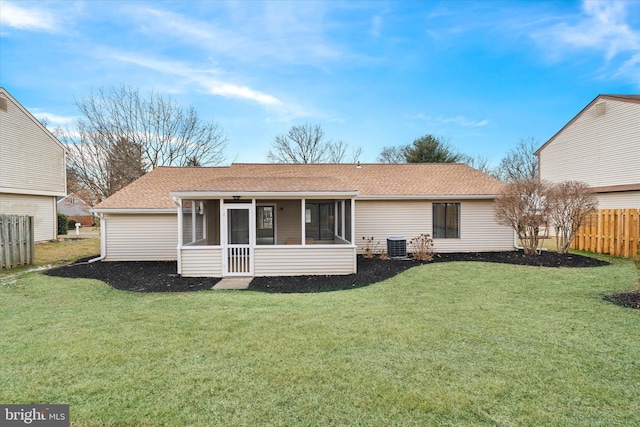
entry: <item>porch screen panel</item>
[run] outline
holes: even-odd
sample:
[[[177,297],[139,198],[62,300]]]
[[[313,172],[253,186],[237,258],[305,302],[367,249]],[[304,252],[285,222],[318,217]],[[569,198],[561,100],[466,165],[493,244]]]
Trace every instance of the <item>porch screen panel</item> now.
[[[334,240],[334,223],[335,219],[334,212],[334,203],[306,203],[305,236],[307,238],[317,240]]]
[[[256,243],[260,245],[271,245],[275,244],[274,212],[276,208],[273,206],[257,206],[256,211]]]
[[[228,231],[229,241],[230,244],[249,244],[249,209],[234,209],[229,211]]]

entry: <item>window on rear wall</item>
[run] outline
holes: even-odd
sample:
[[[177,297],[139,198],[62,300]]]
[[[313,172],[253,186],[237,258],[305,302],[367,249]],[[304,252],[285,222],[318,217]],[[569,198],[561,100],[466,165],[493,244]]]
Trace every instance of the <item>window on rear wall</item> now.
[[[460,203],[433,203],[433,238],[459,238],[460,236],[459,231]]]

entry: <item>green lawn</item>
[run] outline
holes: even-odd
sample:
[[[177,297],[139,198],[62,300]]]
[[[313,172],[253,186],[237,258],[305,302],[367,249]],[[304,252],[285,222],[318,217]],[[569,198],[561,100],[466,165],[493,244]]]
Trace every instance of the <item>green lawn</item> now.
[[[353,290],[315,294],[265,294],[246,291],[212,291],[176,294],[139,294],[117,291],[98,281],[53,278],[30,272],[0,286],[0,403],[70,403],[72,426],[228,425],[321,426],[330,425],[465,426],[558,425],[621,426],[640,425],[640,312],[604,302],[602,295],[638,286],[638,272],[631,260],[616,259],[613,266],[585,269],[554,269],[465,262],[425,265],[378,284]]]

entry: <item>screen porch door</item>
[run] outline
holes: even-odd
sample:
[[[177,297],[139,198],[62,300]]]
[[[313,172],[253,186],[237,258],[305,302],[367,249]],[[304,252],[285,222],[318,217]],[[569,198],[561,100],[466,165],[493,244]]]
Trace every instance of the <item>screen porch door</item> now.
[[[235,204],[225,206],[226,222],[225,235],[225,276],[253,276],[253,242],[255,239],[254,233],[255,227],[254,220],[255,216],[252,205],[246,205]]]

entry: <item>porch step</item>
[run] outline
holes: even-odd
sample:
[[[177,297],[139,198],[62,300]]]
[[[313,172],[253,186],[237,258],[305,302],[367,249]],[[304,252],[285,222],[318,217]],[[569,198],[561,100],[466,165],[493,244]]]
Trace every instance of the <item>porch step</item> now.
[[[221,280],[215,285],[211,288],[214,290],[230,290],[247,289],[252,280],[252,277],[226,277]]]

